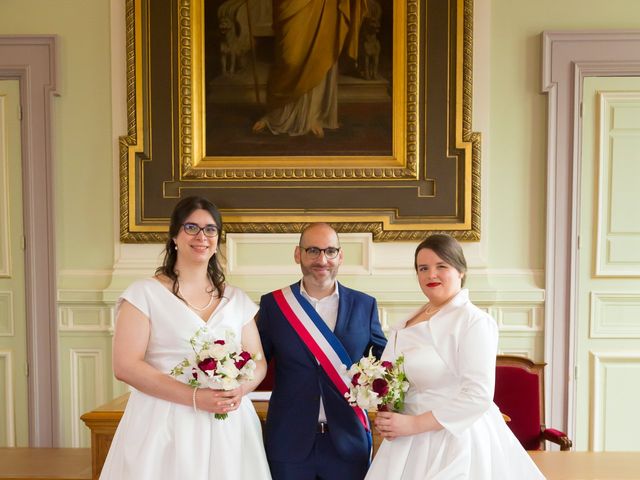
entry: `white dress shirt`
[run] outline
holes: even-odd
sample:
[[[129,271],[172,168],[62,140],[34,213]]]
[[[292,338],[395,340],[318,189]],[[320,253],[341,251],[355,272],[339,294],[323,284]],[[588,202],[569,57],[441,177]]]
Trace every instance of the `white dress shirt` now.
[[[319,299],[312,297],[307,293],[304,287],[304,284],[301,280],[300,285],[300,290],[305,299],[307,299],[329,328],[333,332],[335,328],[337,321],[339,302],[339,295],[338,282],[336,281],[333,293],[326,297]],[[326,422],[326,415],[322,399],[320,399],[319,422]]]

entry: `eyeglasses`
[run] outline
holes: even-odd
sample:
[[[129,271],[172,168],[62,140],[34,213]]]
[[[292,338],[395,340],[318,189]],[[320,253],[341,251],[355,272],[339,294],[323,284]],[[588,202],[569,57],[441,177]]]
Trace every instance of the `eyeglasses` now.
[[[300,246],[301,250],[305,251],[307,255],[313,259],[318,258],[322,252],[327,259],[333,259],[337,257],[340,251],[340,247],[329,247],[322,249],[313,246],[307,248]]]
[[[196,236],[202,231],[206,237],[212,238],[218,236],[219,232],[218,226],[211,224],[206,225],[202,227],[194,223],[186,223],[182,225],[184,232],[191,236]]]

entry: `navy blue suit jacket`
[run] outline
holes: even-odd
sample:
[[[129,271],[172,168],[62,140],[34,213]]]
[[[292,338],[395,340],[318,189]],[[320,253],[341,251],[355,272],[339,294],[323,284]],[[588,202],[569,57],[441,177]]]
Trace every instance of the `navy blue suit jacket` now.
[[[298,462],[304,460],[310,452],[316,436],[320,401],[322,396],[329,427],[329,434],[336,450],[346,460],[361,461],[369,457],[367,436],[351,407],[341,395],[284,316],[271,293],[261,297],[258,324],[262,344],[267,361],[275,359],[275,371],[274,384],[266,421],[266,450],[269,460],[281,462]],[[380,326],[375,298],[358,291],[345,287],[338,283],[339,293],[339,304],[337,320],[334,333],[341,342],[353,362],[357,362],[373,346],[373,353],[379,358],[386,344],[386,339]]]

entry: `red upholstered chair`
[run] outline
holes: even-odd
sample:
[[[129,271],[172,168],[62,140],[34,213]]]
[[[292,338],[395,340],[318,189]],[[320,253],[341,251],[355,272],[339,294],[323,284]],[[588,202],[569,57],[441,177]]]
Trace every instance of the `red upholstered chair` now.
[[[537,364],[524,357],[503,355],[498,355],[496,365],[496,376],[494,401],[502,413],[510,418],[507,424],[526,450],[538,450],[545,449],[545,440],[558,444],[563,451],[569,450],[572,445],[571,440],[561,431],[544,427],[544,364]]]

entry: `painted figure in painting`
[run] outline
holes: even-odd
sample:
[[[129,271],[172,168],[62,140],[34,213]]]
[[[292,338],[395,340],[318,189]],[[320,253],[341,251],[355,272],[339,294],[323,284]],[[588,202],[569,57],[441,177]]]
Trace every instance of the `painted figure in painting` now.
[[[359,30],[366,11],[366,0],[273,0],[273,30],[275,38],[275,61],[271,68],[267,88],[268,113],[254,124],[253,131],[260,132],[267,129],[274,134],[304,135],[310,132],[320,138],[324,136],[324,129],[335,129],[339,127],[337,112],[338,99],[337,95],[338,59],[343,52],[355,61],[358,57]]]

